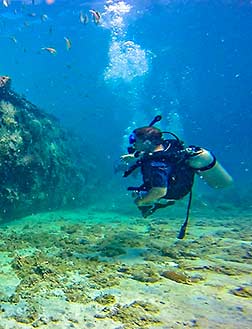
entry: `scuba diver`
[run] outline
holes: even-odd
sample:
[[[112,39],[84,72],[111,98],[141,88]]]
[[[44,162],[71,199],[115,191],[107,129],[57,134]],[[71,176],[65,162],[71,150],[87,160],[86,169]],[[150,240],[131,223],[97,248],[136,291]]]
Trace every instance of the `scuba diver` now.
[[[121,160],[130,163],[134,159],[134,163],[125,171],[123,176],[127,177],[131,174],[139,167],[143,178],[143,184],[138,187],[128,187],[128,190],[133,192],[132,195],[135,199],[134,202],[145,218],[152,214],[158,209],[173,205],[175,201],[180,199],[189,194],[186,218],[184,223],[181,228],[178,238],[183,239],[185,235],[188,222],[192,196],[192,190],[195,173],[201,176],[211,187],[218,188],[229,186],[232,182],[232,178],[219,163],[212,152],[197,146],[193,146],[185,147],[184,143],[173,133],[169,132],[163,132],[153,125],[162,119],[159,114],[149,125],[134,130],[129,137],[130,146],[128,149],[128,154],[121,156]],[[166,133],[173,137],[166,139],[162,137]]]

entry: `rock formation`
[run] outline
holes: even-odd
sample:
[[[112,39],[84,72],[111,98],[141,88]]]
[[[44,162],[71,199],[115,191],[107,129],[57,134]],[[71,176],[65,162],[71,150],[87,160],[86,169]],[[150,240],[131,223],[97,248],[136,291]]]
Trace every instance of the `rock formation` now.
[[[1,179],[0,190],[0,220],[23,216],[31,213],[76,205],[80,206],[88,202],[87,196],[94,183],[88,181],[88,177],[95,177],[91,173],[92,164],[80,155],[78,142],[61,128],[57,119],[41,110],[11,89],[11,78],[1,75],[0,80],[0,175]]]

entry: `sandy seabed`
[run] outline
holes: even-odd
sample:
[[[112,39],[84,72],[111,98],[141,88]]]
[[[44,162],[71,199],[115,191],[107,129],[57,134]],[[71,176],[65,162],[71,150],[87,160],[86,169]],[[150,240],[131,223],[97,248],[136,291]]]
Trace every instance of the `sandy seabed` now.
[[[108,211],[99,211],[90,209],[71,212],[54,212],[35,215],[0,225],[0,329],[5,328],[17,329],[26,328],[107,328],[111,329],[128,328],[241,328],[246,329],[252,328],[252,241],[251,211],[225,209],[221,211],[192,211],[187,237],[180,241],[176,237],[184,218],[168,217],[169,212],[163,212],[152,218],[143,219],[135,215],[130,216]]]

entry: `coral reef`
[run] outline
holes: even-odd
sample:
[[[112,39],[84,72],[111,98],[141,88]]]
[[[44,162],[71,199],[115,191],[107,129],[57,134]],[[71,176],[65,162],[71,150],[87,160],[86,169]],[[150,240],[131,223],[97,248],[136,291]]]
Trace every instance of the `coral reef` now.
[[[88,192],[94,186],[94,182],[88,181],[88,177],[95,179],[91,172],[92,162],[80,156],[80,143],[61,128],[57,120],[14,92],[11,88],[11,79],[3,75],[0,79],[0,172],[1,179],[0,194],[0,219],[7,219],[50,209],[75,205],[79,206],[88,202],[87,198]]]
[[[242,328],[251,328],[252,316],[251,262],[247,262],[251,244],[251,225],[247,230],[247,240],[243,240],[243,232],[252,220],[237,220],[229,227],[230,217],[221,217],[222,226],[215,220],[204,218],[208,223],[208,227],[201,225],[202,215],[198,219],[194,218],[196,228],[191,234],[189,239],[181,241],[174,241],[174,231],[179,221],[156,220],[151,222],[152,230],[147,229],[149,224],[115,214],[95,213],[85,209],[76,213],[61,211],[35,215],[0,226],[0,328],[24,328],[31,329],[35,327],[52,328],[126,328],[130,329],[145,328],[167,328],[167,324],[174,328],[194,327],[205,328],[233,328],[238,322]],[[104,255],[104,248],[112,245],[113,238],[117,248],[124,248],[124,253]],[[230,250],[234,250],[233,259],[230,261]],[[230,240],[230,236],[235,229],[236,235]],[[229,237],[220,239],[220,235]]]

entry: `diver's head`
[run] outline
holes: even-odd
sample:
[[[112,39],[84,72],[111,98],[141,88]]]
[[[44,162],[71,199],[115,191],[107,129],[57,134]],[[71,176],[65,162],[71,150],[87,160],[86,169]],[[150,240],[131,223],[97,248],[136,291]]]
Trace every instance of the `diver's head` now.
[[[129,142],[132,146],[134,143],[134,147],[136,151],[143,152],[150,152],[154,151],[157,146],[161,144],[163,140],[162,137],[162,133],[160,129],[151,126],[147,126],[145,127],[138,128],[133,131],[133,132],[129,137]]]

